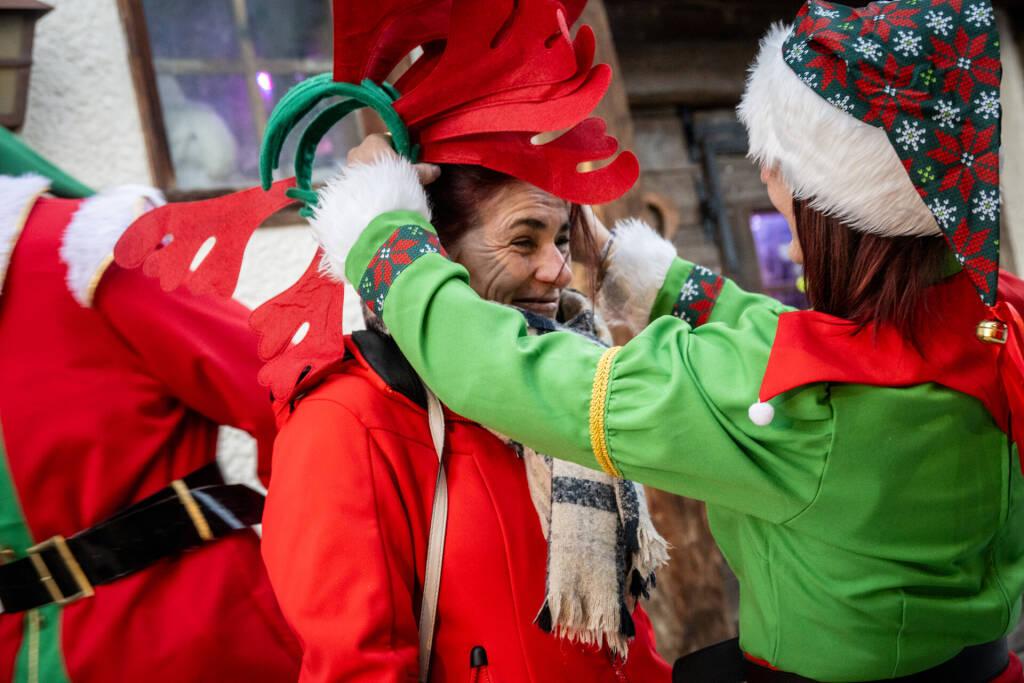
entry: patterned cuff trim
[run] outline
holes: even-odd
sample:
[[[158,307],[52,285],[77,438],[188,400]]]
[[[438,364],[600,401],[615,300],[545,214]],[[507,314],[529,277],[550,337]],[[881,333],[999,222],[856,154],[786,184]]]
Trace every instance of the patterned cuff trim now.
[[[622,347],[613,347],[604,352],[598,363],[593,385],[589,416],[589,424],[592,449],[596,459],[602,470],[610,476],[621,479],[622,475],[615,465],[610,456],[607,440],[605,417],[607,410],[608,392],[613,362],[615,357]]]
[[[371,259],[357,289],[363,301],[377,316],[382,318],[384,302],[391,287],[397,277],[417,259],[427,254],[439,254],[448,257],[436,235],[417,225],[407,224],[397,228]]]
[[[684,284],[672,311],[672,315],[681,319],[694,328],[704,324],[708,321],[725,281],[725,279],[702,266],[696,265],[693,269]]]

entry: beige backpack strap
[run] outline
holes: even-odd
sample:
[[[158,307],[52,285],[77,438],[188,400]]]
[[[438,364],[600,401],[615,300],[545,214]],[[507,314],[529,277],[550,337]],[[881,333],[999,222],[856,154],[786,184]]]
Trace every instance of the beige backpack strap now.
[[[443,451],[445,439],[445,426],[442,406],[436,396],[428,388],[424,387],[426,392],[429,426],[433,443],[439,462],[438,472],[435,487],[428,542],[423,591],[419,622],[419,682],[427,683],[429,676],[429,670],[434,632],[448,511],[448,499],[446,478],[443,460]]]

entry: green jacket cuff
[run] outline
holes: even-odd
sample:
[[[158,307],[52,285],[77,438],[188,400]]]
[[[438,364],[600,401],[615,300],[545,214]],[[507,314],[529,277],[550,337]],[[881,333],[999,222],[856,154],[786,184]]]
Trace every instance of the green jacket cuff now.
[[[666,315],[671,315],[678,299],[682,288],[694,267],[692,263],[676,258],[672,262],[663,284],[656,297],[651,313],[651,321]]]
[[[360,283],[370,263],[382,248],[395,234],[398,229],[405,226],[416,226],[436,237],[436,230],[421,214],[411,211],[391,211],[380,215],[372,221],[360,235],[345,260],[345,277],[355,287]]]

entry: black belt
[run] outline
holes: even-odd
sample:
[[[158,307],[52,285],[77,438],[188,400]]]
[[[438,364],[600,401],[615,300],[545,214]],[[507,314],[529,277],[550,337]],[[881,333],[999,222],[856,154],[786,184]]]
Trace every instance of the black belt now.
[[[64,604],[93,595],[93,586],[106,584],[143,569],[152,564],[260,522],[264,496],[245,485],[225,485],[215,464],[209,464],[98,524],[67,538],[55,536],[28,549],[26,557],[0,565],[0,612],[19,612],[52,603]]]
[[[744,657],[736,638],[698,651],[677,660],[673,668],[673,683],[793,683],[816,683],[813,679],[786,672],[775,671],[751,662]],[[1009,651],[1006,638],[966,648],[953,658],[926,671],[894,679],[886,679],[886,683],[987,683],[1000,675],[1009,664]]]

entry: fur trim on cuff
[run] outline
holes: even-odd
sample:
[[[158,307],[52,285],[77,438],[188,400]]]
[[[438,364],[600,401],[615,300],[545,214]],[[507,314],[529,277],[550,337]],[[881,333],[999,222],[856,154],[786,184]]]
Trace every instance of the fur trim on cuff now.
[[[399,157],[381,157],[371,164],[359,164],[343,168],[341,173],[330,180],[319,192],[319,201],[310,222],[317,239],[326,254],[323,264],[326,273],[338,281],[344,281],[344,266],[348,254],[363,231],[376,218],[386,212],[404,210],[417,212],[430,221],[431,213],[426,196],[413,165]]]
[[[759,54],[752,67],[738,113],[749,134],[749,157],[767,167],[778,166],[794,197],[809,200],[812,207],[840,219],[854,230],[888,236],[920,236],[941,234],[934,217],[921,198],[884,131],[861,121],[823,98],[803,82],[784,60],[783,46],[793,28],[776,23],[762,41]]]
[[[113,250],[118,241],[131,224],[141,215],[165,203],[162,193],[153,188],[139,185],[127,185],[110,189],[84,200],[73,216],[65,231],[60,251],[61,260],[67,265],[66,281],[71,294],[84,307],[90,307],[96,288],[113,259]]]
[[[30,213],[38,198],[50,188],[50,179],[34,174],[27,174],[20,176],[0,176],[0,290],[2,290],[4,279],[15,247]]]
[[[608,263],[596,301],[598,311],[618,338],[620,331],[627,331],[630,336],[637,334],[647,326],[656,297],[677,254],[675,247],[640,219],[626,219],[617,223],[614,240],[607,258]]]

